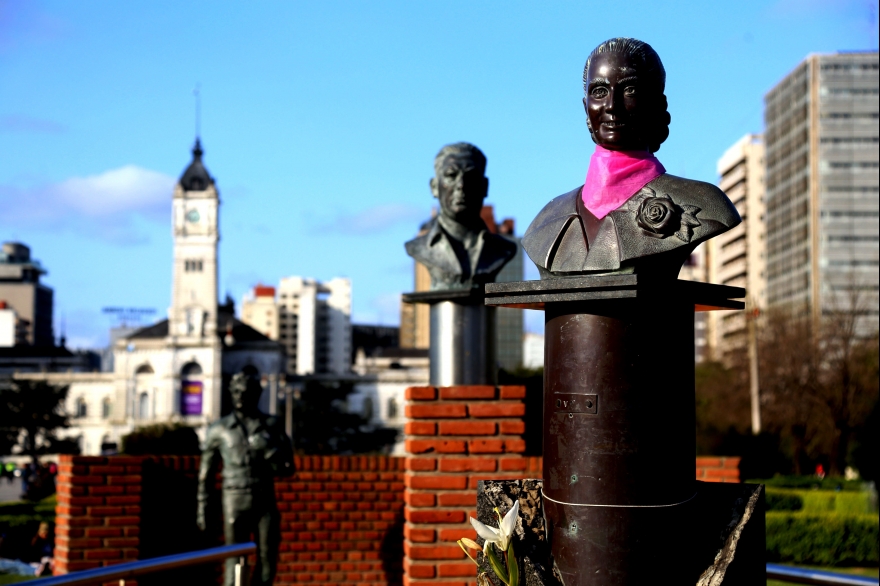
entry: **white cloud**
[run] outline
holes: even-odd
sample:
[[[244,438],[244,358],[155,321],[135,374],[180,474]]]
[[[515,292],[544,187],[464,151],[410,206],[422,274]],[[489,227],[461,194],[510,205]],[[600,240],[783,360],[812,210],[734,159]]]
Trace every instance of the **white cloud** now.
[[[24,188],[0,184],[0,207],[3,211],[0,221],[0,225],[6,224],[17,229],[52,230],[66,229],[87,234],[120,244],[133,244],[145,241],[145,237],[136,226],[137,218],[153,221],[165,220],[169,217],[170,202],[176,180],[168,175],[133,165],[128,165],[95,175],[69,178],[58,183]]]

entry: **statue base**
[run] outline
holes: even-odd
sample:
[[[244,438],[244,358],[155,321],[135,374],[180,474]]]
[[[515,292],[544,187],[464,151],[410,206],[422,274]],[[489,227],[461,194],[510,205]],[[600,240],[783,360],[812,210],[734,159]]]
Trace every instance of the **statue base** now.
[[[599,527],[586,528],[593,532],[593,551],[584,557],[577,582],[584,584],[607,583],[623,585],[664,583],[703,586],[748,586],[766,581],[764,502],[764,485],[703,483],[695,481],[696,496],[689,504],[688,515],[671,515],[668,519],[646,520],[643,543],[638,546],[642,551],[626,560],[607,549],[613,547],[620,524],[613,523],[615,511],[599,513],[607,518]],[[496,506],[504,513],[518,500],[520,504],[519,522],[516,527],[515,550],[520,563],[521,583],[526,586],[561,586],[572,583],[572,577],[563,575],[554,561],[548,541],[545,506],[554,504],[542,497],[543,480],[538,479],[479,481],[477,492],[477,520],[494,527],[498,524],[493,511]],[[482,570],[495,577],[487,565]],[[625,562],[624,568],[614,566]]]
[[[421,303],[430,305],[430,384],[434,386],[473,385],[495,385],[497,376],[495,308],[484,305],[483,287],[473,289],[419,292],[403,294],[403,301],[407,303]]]

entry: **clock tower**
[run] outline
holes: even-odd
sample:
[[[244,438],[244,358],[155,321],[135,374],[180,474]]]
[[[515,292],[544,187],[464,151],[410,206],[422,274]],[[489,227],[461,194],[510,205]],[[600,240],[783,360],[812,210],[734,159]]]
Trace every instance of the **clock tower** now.
[[[174,190],[172,212],[174,246],[172,300],[169,316],[169,336],[184,344],[216,339],[218,302],[217,261],[219,198],[215,183],[202,162],[203,151],[198,138],[193,149],[193,160],[184,172]]]

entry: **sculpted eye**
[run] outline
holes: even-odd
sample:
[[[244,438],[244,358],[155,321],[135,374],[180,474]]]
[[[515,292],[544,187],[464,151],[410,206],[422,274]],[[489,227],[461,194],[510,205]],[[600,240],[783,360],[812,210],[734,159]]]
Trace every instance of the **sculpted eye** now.
[[[591,92],[591,97],[601,99],[608,95],[608,89],[602,86],[594,88]]]
[[[637,90],[635,86],[630,86],[625,88],[624,93],[625,96],[629,97],[637,95]]]

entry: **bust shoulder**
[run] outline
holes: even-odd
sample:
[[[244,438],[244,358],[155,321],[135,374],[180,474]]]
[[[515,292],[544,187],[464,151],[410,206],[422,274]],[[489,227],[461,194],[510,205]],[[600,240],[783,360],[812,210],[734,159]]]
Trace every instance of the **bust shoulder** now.
[[[579,186],[572,190],[556,197],[546,204],[530,224],[522,239],[522,246],[529,258],[537,265],[542,268],[550,266],[549,256],[559,233],[569,220],[569,218],[577,216],[577,198],[583,186]]]
[[[729,229],[739,224],[741,220],[739,213],[724,192],[716,186],[706,182],[684,178],[664,173],[646,185],[660,195],[665,194],[670,195],[677,205],[693,205],[699,207],[698,217],[713,220],[721,223],[725,228]]]

